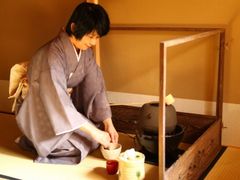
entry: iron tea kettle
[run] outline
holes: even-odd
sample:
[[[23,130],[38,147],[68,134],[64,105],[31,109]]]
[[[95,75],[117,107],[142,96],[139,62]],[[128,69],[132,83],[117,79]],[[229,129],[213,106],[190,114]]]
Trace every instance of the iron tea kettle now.
[[[159,102],[151,102],[143,105],[141,108],[139,123],[138,122],[140,130],[155,133],[153,134],[157,134],[158,130],[159,110]],[[176,110],[174,106],[172,105],[165,105],[165,118],[166,116],[165,130],[166,134],[169,134],[174,131],[175,128],[177,124],[177,119]]]

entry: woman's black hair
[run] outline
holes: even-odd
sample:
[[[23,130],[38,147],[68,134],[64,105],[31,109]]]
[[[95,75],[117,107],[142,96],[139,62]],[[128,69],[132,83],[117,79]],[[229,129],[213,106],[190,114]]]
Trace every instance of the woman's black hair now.
[[[66,27],[66,31],[69,36],[73,35],[76,39],[80,39],[85,35],[90,33],[94,31],[96,31],[100,37],[101,37],[105,35],[109,32],[110,21],[107,13],[102,6],[92,3],[82,2],[84,3],[79,4],[74,11],[69,20]],[[74,23],[75,25],[73,31],[71,28],[71,24]]]

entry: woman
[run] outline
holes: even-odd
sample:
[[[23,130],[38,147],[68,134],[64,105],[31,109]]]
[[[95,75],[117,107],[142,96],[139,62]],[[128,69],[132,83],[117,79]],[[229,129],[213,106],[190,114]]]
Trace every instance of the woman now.
[[[85,2],[76,7],[65,29],[67,29],[60,32],[58,36],[39,49],[34,55],[28,67],[28,75],[29,91],[20,108],[16,116],[18,125],[24,135],[19,142],[22,147],[27,148],[33,147],[36,151],[38,155],[37,162],[50,163],[73,164],[79,163],[83,159],[92,151],[97,148],[99,143],[108,148],[110,142],[118,143],[118,134],[113,125],[111,118],[111,111],[106,96],[103,77],[101,72],[95,61],[91,47],[94,46],[99,38],[107,34],[109,30],[109,19],[105,10],[99,5]],[[98,128],[100,123],[104,123],[104,132]],[[72,97],[69,94],[69,88],[73,88]]]

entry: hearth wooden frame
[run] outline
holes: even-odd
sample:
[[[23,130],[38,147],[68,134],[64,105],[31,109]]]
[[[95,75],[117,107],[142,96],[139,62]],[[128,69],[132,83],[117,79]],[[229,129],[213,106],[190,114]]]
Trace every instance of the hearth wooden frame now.
[[[184,26],[154,25],[131,25],[117,24],[111,26],[111,30],[143,31],[191,31],[196,32],[196,34],[160,42],[160,76],[159,99],[159,103],[161,108],[159,108],[159,179],[197,179],[207,168],[213,159],[214,159],[221,148],[221,139],[222,117],[223,95],[223,74],[224,66],[225,34],[225,26]],[[197,40],[203,38],[207,38],[215,35],[219,35],[219,44],[218,67],[217,93],[216,106],[216,114],[213,116],[201,115],[189,113],[184,113],[185,116],[194,117],[194,116],[209,119],[215,120],[215,122],[192,144],[176,162],[167,169],[165,169],[165,108],[164,103],[165,105],[166,87],[166,80],[167,52],[168,48],[186,43]]]

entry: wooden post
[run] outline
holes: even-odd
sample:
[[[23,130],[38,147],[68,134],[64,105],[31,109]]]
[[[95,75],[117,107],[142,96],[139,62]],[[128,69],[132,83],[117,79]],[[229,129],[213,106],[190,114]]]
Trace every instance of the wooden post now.
[[[164,178],[165,172],[165,103],[166,85],[166,60],[167,58],[166,47],[164,43],[160,43],[160,74],[159,95],[159,119],[158,138],[159,157],[159,178],[162,179],[166,179]]]
[[[86,2],[98,4],[98,0],[86,0]]]
[[[222,120],[223,98],[223,86],[224,64],[224,58],[225,40],[225,31],[224,31],[220,33],[219,51],[218,71],[217,95],[216,115],[219,120]]]
[[[95,54],[95,58],[98,65],[100,66],[100,44],[99,40],[98,40],[95,47],[94,48]],[[85,1],[88,2],[98,4],[98,0],[89,0]]]

